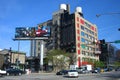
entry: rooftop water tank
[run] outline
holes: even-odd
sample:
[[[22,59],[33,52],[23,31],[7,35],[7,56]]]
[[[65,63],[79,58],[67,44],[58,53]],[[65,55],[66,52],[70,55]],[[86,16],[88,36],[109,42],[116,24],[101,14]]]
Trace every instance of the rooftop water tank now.
[[[82,13],[82,8],[80,7],[76,7],[76,12]]]
[[[60,9],[67,10],[67,5],[65,4],[60,4]]]

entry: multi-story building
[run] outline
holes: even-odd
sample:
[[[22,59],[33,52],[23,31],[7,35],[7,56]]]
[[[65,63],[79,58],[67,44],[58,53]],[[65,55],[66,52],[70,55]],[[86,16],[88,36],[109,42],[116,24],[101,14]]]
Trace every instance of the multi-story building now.
[[[62,7],[64,11],[65,9],[66,11],[66,12],[61,15],[61,20],[60,31],[61,29],[60,38],[60,44],[61,48],[66,48],[66,50],[72,53],[75,53],[77,57],[78,60],[77,61],[75,64],[76,64],[80,67],[82,65],[83,65],[87,64],[89,60],[99,60],[99,57],[96,50],[98,50],[98,45],[92,43],[96,40],[98,40],[98,34],[96,25],[93,24],[86,20],[83,16],[83,14],[81,10],[81,7],[77,7],[75,12],[71,14],[68,13],[71,13],[67,11],[69,10],[69,7],[68,10],[67,10]],[[63,6],[65,6],[64,3]]]
[[[106,42],[105,44],[100,44],[101,54],[99,56],[100,61],[103,61],[105,63],[106,67],[113,66],[114,66],[114,62],[116,61],[115,56],[115,50],[116,48],[110,43]]]
[[[93,24],[87,20],[83,17],[82,9],[81,7],[77,7],[75,12],[71,14],[70,13],[70,6],[67,4],[61,4],[60,6],[60,10],[56,12],[53,13],[53,15],[52,19],[48,22],[42,23],[38,25],[44,25],[50,23],[51,27],[51,36],[47,42],[45,48],[47,49],[45,50],[54,48],[57,49],[63,49],[72,54],[72,53],[76,55],[76,59],[77,59],[75,63],[74,64],[78,65],[79,68],[82,65],[88,64],[89,59],[90,60],[95,61],[95,60],[99,60],[99,52],[98,45],[94,44],[93,43],[93,42],[98,40],[98,33],[97,26],[94,24]],[[40,40],[36,40],[35,52],[37,52],[34,54],[41,56],[38,54],[42,54],[40,52],[40,48],[39,43],[40,45]]]
[[[0,70],[3,66],[4,62],[4,55],[2,54],[0,54]]]
[[[25,62],[26,54],[24,52],[20,52],[6,49],[4,49],[0,51],[0,55],[2,55],[2,58],[0,58],[1,64],[0,62],[1,68],[5,69],[11,67],[18,67],[22,69],[25,69]]]

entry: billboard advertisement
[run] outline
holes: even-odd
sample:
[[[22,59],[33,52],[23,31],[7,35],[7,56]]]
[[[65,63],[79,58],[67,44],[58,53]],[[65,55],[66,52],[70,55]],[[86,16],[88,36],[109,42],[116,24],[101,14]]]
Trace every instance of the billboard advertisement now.
[[[40,26],[36,27],[17,27],[15,30],[15,39],[18,38],[35,38],[38,37],[36,38],[45,37],[50,37],[50,32],[51,34],[50,30],[50,26]]]

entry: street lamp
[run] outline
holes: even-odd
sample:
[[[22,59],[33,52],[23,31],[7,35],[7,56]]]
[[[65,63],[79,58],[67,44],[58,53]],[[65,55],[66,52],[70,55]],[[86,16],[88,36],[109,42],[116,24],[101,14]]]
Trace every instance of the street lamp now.
[[[103,15],[111,15],[120,14],[120,12],[113,12],[109,13],[105,13],[101,14],[96,14],[96,17],[99,17]],[[110,60],[109,57],[110,59],[109,52],[110,54],[109,49],[109,43],[107,49],[108,50],[107,55],[108,53],[108,57],[107,60],[108,58],[107,67],[109,67],[109,66],[110,62],[109,64]],[[119,43],[120,41],[118,40],[114,42]],[[118,28],[118,31],[120,31],[120,28]]]
[[[105,13],[101,14],[96,14],[96,17],[99,17],[103,15],[111,15],[120,14],[120,12],[113,12],[109,13]]]
[[[96,17],[99,17],[103,15],[111,15],[120,14],[120,12],[110,12],[112,13],[108,13],[96,14]],[[118,28],[118,31],[120,31],[120,28]]]

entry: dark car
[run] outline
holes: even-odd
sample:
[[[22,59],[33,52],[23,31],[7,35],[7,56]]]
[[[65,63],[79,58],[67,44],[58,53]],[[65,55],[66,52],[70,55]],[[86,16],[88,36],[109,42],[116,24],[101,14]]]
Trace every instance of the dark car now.
[[[96,69],[91,70],[92,73],[98,73],[100,72]]]
[[[114,69],[116,70],[114,71],[120,71],[120,67],[118,67]]]
[[[13,69],[11,68],[6,70],[8,76],[9,75],[21,75],[25,72],[19,69]]]
[[[68,70],[61,70],[57,72],[56,75],[64,75],[68,74]]]

